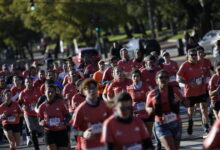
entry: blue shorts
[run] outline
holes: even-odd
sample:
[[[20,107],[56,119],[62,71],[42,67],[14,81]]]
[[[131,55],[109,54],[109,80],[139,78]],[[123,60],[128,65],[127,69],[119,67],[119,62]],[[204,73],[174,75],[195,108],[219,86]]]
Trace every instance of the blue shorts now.
[[[166,124],[164,124],[160,122],[155,121],[154,126],[156,134],[157,137],[159,138],[163,136],[172,136],[175,140],[179,141],[181,140],[182,130],[182,124],[181,120],[179,120]]]

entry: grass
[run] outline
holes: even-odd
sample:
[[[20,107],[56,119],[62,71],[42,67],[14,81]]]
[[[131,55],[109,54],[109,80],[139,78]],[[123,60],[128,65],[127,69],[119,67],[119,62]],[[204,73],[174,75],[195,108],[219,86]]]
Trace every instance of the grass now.
[[[174,35],[169,38],[169,39],[173,40],[182,39],[184,36],[184,31],[188,31],[186,32],[191,33],[192,31],[190,28],[189,30],[185,30],[179,31],[177,35]]]

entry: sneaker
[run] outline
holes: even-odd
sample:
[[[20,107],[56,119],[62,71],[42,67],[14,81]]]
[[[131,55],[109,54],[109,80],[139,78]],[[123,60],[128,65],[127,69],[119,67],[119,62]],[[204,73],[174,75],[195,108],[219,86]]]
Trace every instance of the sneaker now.
[[[190,135],[192,135],[193,131],[193,121],[191,120],[189,120],[188,123],[187,133]]]
[[[32,142],[30,138],[27,138],[27,146],[31,146],[32,144]]]

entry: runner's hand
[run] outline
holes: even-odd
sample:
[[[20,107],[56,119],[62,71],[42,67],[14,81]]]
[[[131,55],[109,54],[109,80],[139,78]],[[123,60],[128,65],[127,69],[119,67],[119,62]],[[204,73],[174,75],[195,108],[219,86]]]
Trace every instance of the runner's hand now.
[[[88,140],[89,139],[92,137],[92,128],[88,128],[83,134],[83,137]]]

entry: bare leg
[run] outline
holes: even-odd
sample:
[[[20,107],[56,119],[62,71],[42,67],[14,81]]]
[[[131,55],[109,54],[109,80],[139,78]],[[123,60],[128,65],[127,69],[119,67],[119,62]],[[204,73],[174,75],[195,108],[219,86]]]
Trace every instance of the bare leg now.
[[[160,137],[160,140],[162,144],[165,148],[167,150],[178,150],[176,149],[175,140],[170,136],[164,136]]]
[[[4,133],[7,138],[10,145],[10,148],[15,148],[16,146],[15,140],[13,134],[14,133],[10,130],[11,131],[5,131],[4,129]]]

